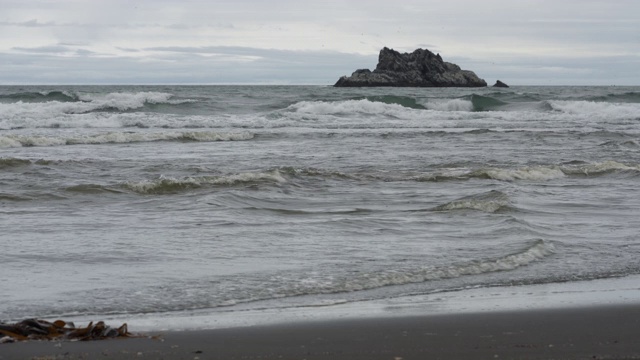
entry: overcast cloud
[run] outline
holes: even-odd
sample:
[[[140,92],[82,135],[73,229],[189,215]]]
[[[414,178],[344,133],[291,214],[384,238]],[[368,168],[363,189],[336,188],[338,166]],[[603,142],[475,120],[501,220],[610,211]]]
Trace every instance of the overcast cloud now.
[[[492,84],[498,78],[510,84],[555,85],[640,85],[640,0],[453,0],[441,1],[419,0],[386,1],[326,0],[238,0],[228,1],[150,0],[104,1],[72,0],[0,0],[0,84],[205,84],[228,83],[259,84],[329,84],[359,68],[375,68],[378,51],[385,46],[402,51],[411,51],[419,47],[440,53],[444,59],[473,71]]]

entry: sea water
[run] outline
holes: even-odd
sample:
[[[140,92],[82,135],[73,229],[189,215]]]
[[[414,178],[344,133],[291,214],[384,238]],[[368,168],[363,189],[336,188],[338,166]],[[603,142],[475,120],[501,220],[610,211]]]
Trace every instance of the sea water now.
[[[383,88],[356,89],[308,86],[0,86],[0,322],[31,318],[171,318],[177,314],[191,314],[194,326],[201,316],[292,309],[436,294],[453,299],[467,289],[520,286],[620,277],[640,273],[640,190],[640,87],[530,87],[457,89]]]

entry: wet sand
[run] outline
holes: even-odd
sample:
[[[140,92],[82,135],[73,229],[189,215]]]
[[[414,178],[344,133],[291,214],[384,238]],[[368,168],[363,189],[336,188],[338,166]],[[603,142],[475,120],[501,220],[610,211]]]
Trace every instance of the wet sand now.
[[[618,305],[572,308],[455,314],[325,321],[210,330],[186,331],[159,333],[157,338],[116,339],[86,342],[59,342],[33,341],[0,345],[0,359],[95,359],[102,358],[125,359],[391,359],[568,359],[640,359],[640,305]]]

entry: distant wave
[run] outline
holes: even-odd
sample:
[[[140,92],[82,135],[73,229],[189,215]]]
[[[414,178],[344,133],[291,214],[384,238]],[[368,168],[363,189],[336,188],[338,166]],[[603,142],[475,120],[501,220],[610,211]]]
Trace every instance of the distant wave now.
[[[60,161],[52,160],[43,160],[45,159],[34,160],[18,158],[10,157],[0,157],[0,169],[16,168],[25,166],[36,165],[40,165],[44,166],[49,165],[60,163]]]
[[[632,140],[620,141],[615,141],[611,140],[603,143],[598,146],[609,147],[617,147],[629,149],[636,149],[640,148],[640,144],[636,141]]]
[[[111,187],[102,185],[92,184],[79,184],[81,185],[76,185],[65,188],[66,191],[85,194],[91,194],[112,193],[119,193],[123,192]]]
[[[605,95],[589,97],[582,100],[588,101],[601,102],[624,103],[640,103],[640,92],[627,92],[623,93],[613,93]]]
[[[92,98],[82,94],[77,101],[61,101],[0,103],[0,130],[75,128],[162,128],[170,129],[223,128],[258,129],[295,128],[334,129],[445,129],[456,129],[481,128],[489,130],[507,130],[540,126],[537,120],[545,121],[546,128],[581,123],[583,127],[596,128],[601,121],[614,123],[640,119],[640,104],[578,101],[550,100],[530,102],[514,101],[503,101],[497,97],[474,95],[457,98],[422,99],[404,96],[371,96],[355,99],[327,101],[299,101],[278,110],[236,113],[230,108],[225,111],[224,107],[214,110],[208,105],[191,105],[191,99],[175,99],[171,94],[158,92],[140,92],[136,93],[111,93]]]
[[[328,178],[351,179],[359,179],[358,175],[345,173],[339,171],[326,169],[316,168],[306,168],[286,167],[278,167],[277,170],[281,173],[297,177],[315,177]]]
[[[8,94],[4,94],[0,95],[0,102],[4,102],[8,101],[13,102],[45,102],[50,101],[67,102],[80,101],[79,97],[75,93],[66,91],[42,91],[38,92],[20,92]]]
[[[640,103],[617,103],[586,101],[575,101],[553,100],[547,102],[552,111],[561,112],[567,114],[585,116],[592,118],[605,120],[614,119],[627,119],[640,120]]]
[[[334,178],[342,180],[372,179],[376,180],[375,176],[355,174],[348,174],[333,170],[312,168],[277,167],[262,171],[219,175],[176,177],[162,175],[153,179],[129,181],[114,185],[85,184],[68,188],[65,190],[76,192],[100,192],[104,191],[119,192],[113,189],[120,189],[144,195],[161,195],[179,193],[192,190],[211,187],[225,187],[258,184],[283,184],[295,179],[316,178]]]
[[[451,169],[423,175],[411,175],[378,173],[374,171],[349,173],[328,169],[310,168],[278,167],[260,172],[256,172],[225,175],[178,178],[162,176],[156,179],[124,183],[124,188],[142,194],[161,194],[178,192],[210,186],[233,186],[257,182],[282,183],[292,181],[304,181],[311,178],[332,179],[343,181],[379,181],[383,182],[396,181],[420,181],[431,182],[482,179],[511,182],[516,181],[548,181],[567,177],[600,176],[622,172],[629,172],[640,174],[640,165],[627,165],[613,161],[607,161],[599,163],[538,166],[512,169],[500,168],[466,169]],[[511,208],[511,203],[507,194],[499,191],[488,191],[490,192],[465,197],[434,207],[432,211],[476,210],[491,213]]]
[[[103,94],[68,94],[64,92],[51,92],[46,94],[34,93],[27,93],[29,98],[36,98],[42,101],[34,101],[0,102],[0,120],[0,128],[8,129],[24,127],[52,127],[52,121],[58,127],[78,127],[73,121],[69,125],[65,124],[69,117],[92,113],[113,112],[120,113],[135,110],[152,110],[153,106],[162,105],[177,106],[198,101],[191,99],[176,99],[171,93],[155,92],[140,92],[132,93],[122,92]],[[4,96],[17,96],[23,98],[26,94]]]
[[[570,175],[592,176],[603,175],[621,171],[624,172],[630,171],[631,172],[640,172],[640,165],[627,165],[614,161],[606,161],[597,163],[589,164],[568,165],[564,165],[560,168],[565,174]]]
[[[26,166],[31,164],[32,162],[31,161],[27,159],[23,159],[8,157],[1,157],[0,160],[0,169],[5,169],[9,168]]]
[[[20,202],[26,201],[30,201],[32,199],[29,197],[21,196],[13,194],[0,193],[0,201]]]
[[[151,142],[158,141],[187,141],[202,142],[225,141],[241,141],[253,139],[254,134],[248,132],[226,133],[203,131],[198,132],[111,132],[103,134],[92,135],[59,137],[26,135],[8,135],[0,136],[0,148],[7,147],[44,146],[76,145],[81,144],[98,144],[121,143]]]

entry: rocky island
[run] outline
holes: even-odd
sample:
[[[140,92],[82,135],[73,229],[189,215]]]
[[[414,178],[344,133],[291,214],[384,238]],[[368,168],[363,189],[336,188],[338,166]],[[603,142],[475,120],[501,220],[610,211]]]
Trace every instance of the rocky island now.
[[[500,80],[497,80],[495,84],[494,83],[493,87],[497,87],[508,88],[509,86],[505,83]]]
[[[486,87],[487,83],[473,72],[468,70],[462,70],[458,65],[443,61],[440,55],[425,49],[417,49],[411,53],[402,53],[385,47],[380,51],[378,63],[375,70],[363,69],[356,70],[351,76],[342,76],[334,86],[339,87],[373,87],[377,86],[396,87]]]

